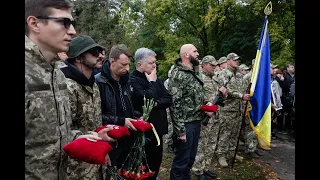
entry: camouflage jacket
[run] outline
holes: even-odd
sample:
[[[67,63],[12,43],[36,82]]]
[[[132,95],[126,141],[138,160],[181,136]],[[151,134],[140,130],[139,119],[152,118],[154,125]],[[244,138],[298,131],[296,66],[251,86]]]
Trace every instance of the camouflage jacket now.
[[[252,70],[251,69],[248,73],[243,76],[244,83],[243,84],[248,87],[249,83],[250,83],[252,74]]]
[[[67,157],[62,148],[79,134],[70,130],[71,118],[70,107],[67,90],[66,79],[60,68],[66,65],[57,58],[48,63],[41,53],[38,46],[31,41],[26,35],[25,38],[25,180],[64,180],[65,178],[66,163]]]
[[[174,131],[176,132],[178,136],[182,136],[186,134],[186,130],[184,126],[184,122],[190,122],[198,120],[205,120],[205,118],[210,118],[204,112],[200,111],[200,106],[205,104],[204,97],[203,81],[199,72],[199,65],[191,69],[185,66],[181,62],[180,58],[175,61],[174,69],[172,70],[172,74],[169,79],[168,86],[168,90],[173,96],[173,104],[170,109],[171,111],[171,115],[173,126]]]
[[[236,69],[232,69],[228,66],[227,68],[220,71],[217,77],[217,80],[220,86],[223,86],[225,83],[229,81],[227,85],[227,97],[225,97],[225,102],[224,100],[225,106],[223,107],[219,107],[220,111],[233,111],[237,112],[241,111],[242,106],[241,103],[243,94],[243,78],[238,75],[237,74]]]
[[[62,69],[62,70],[67,78],[67,85],[69,97],[71,108],[72,119],[71,130],[80,130],[84,134],[89,134],[89,131],[93,131],[98,127],[102,126],[101,111],[101,102],[99,90],[97,85],[93,82],[92,88],[89,84],[89,80],[74,66],[66,62],[68,67]],[[68,162],[67,175],[67,180],[98,180],[102,179],[101,165],[89,164],[85,162],[79,161],[69,158]],[[80,84],[82,82],[87,82],[84,80],[88,80],[88,85]]]
[[[208,74],[210,73],[204,72],[202,73],[202,77],[204,84],[203,89],[204,87],[205,102],[212,102],[214,98],[215,98],[218,93],[219,88],[220,88],[216,81],[214,81],[213,77],[215,76]]]

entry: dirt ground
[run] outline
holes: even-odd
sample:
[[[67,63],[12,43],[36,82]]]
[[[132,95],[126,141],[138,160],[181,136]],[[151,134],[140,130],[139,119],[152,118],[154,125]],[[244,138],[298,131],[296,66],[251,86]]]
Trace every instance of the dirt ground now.
[[[295,180],[295,144],[294,140],[290,134],[284,135],[276,133],[278,139],[272,140],[272,144],[277,145],[269,151],[264,151],[266,155],[261,156],[257,159],[252,159],[252,161],[262,167],[266,167],[276,174],[275,177],[273,174],[270,178],[266,177],[265,179],[269,180],[273,179],[286,180]],[[169,174],[172,161],[173,153],[168,153],[166,147],[165,143],[164,154],[164,158],[161,166],[159,175],[161,176],[157,179],[165,180],[169,179]],[[213,160],[212,164],[212,168],[214,172],[219,171],[219,174],[224,171],[226,174],[230,174],[231,169],[227,168],[227,169],[223,168],[223,169],[219,168],[216,161]],[[238,151],[240,155],[245,155],[243,152],[245,147],[240,145]],[[218,179],[224,179],[223,177]],[[249,178],[244,178],[245,179],[251,179]]]

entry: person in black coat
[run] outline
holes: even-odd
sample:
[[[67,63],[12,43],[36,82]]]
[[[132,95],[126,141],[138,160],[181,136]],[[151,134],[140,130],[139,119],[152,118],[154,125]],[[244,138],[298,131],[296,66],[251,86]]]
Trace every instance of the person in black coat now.
[[[157,146],[157,141],[155,136],[152,131],[145,131],[145,137],[151,141],[146,141],[145,150],[148,164],[150,169],[155,172],[154,176],[146,179],[152,179],[156,180],[160,167],[162,161],[163,151],[163,141],[162,136],[168,133],[168,123],[166,109],[172,105],[172,96],[166,89],[161,80],[157,78],[156,71],[156,53],[150,49],[144,48],[140,48],[135,52],[135,56],[134,56],[136,67],[130,75],[129,83],[133,90],[132,97],[134,109],[143,114],[144,97],[147,99],[154,99],[155,103],[151,111],[148,121],[153,124],[159,136],[161,145]]]
[[[131,97],[132,92],[129,85],[129,67],[131,54],[126,46],[122,44],[119,45],[115,45],[111,48],[109,56],[109,60],[105,61],[102,67],[102,71],[95,75],[95,79],[98,85],[100,92],[101,100],[102,122],[103,125],[110,124],[118,125],[126,127],[130,130],[130,136],[126,136],[119,139],[115,144],[110,144],[113,146],[113,150],[109,154],[111,161],[112,166],[117,166],[117,168],[121,168],[121,167],[129,153],[134,141],[134,131],[136,131],[135,127],[130,123],[142,115],[135,113]]]
[[[290,94],[290,88],[291,84],[295,81],[295,69],[294,65],[288,63],[286,71],[284,74],[284,78],[282,90],[284,101],[283,105],[285,118],[285,131],[281,132],[284,134],[288,134],[288,130],[291,130],[292,128],[291,122],[292,116],[293,99],[291,95]]]

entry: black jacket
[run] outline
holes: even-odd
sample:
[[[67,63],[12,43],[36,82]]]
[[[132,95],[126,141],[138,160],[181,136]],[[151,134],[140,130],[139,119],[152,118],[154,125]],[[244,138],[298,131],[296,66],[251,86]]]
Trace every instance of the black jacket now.
[[[112,78],[109,66],[109,61],[105,61],[102,68],[101,72],[95,75],[96,82],[98,85],[100,92],[101,99],[102,117],[103,125],[108,124],[112,124],[124,126],[125,118],[133,118],[140,117],[140,115],[135,113],[133,107],[131,99],[131,94],[132,92],[129,87],[129,74],[122,76],[118,82]]]
[[[275,79],[279,84],[281,88],[282,90],[283,88],[283,81],[281,80],[280,79],[278,76],[275,76]]]
[[[295,78],[295,76],[292,77],[287,71],[284,75],[284,78],[282,90],[284,94],[289,94],[290,90],[290,87],[293,82],[294,82]]]
[[[66,78],[69,78],[73,80],[82,85],[88,86],[92,87],[94,83],[95,80],[93,74],[89,79],[77,68],[72,64],[67,61],[64,61],[64,63],[68,66],[64,68],[61,68],[61,70],[64,74]]]
[[[161,136],[168,133],[168,123],[166,109],[171,106],[173,102],[172,95],[168,93],[161,80],[159,78],[154,82],[149,82],[146,77],[145,74],[140,72],[135,69],[130,75],[130,81],[129,79],[130,84],[133,89],[132,98],[134,108],[142,114],[143,112],[142,107],[144,104],[143,100],[144,96],[148,99],[154,98],[155,102],[157,102],[157,107],[154,107],[151,111],[148,121],[154,125],[157,132],[159,136]],[[146,131],[146,137],[151,138],[149,139],[154,139],[155,137],[151,131]]]

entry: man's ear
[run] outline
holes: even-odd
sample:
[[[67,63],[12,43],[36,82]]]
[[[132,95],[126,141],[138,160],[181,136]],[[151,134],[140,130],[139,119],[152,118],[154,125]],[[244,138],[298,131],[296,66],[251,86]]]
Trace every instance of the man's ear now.
[[[137,62],[137,67],[141,67],[142,63],[141,62]]]
[[[109,58],[110,65],[111,64],[115,62],[115,59],[113,58]]]
[[[39,21],[35,16],[29,16],[26,21],[27,25],[28,23],[29,31],[34,31],[32,32],[39,33],[40,31],[40,29],[38,25]]]
[[[189,58],[189,53],[184,53],[184,56],[187,58]]]

